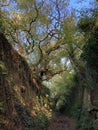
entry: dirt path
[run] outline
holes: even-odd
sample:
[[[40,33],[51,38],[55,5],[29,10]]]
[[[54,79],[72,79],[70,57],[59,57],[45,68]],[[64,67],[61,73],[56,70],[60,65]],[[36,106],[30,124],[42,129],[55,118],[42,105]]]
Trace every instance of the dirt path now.
[[[56,113],[54,114],[53,115],[53,116],[48,125],[48,129],[46,130],[76,130],[75,126],[75,122],[74,119],[67,117],[65,115],[57,113]]]

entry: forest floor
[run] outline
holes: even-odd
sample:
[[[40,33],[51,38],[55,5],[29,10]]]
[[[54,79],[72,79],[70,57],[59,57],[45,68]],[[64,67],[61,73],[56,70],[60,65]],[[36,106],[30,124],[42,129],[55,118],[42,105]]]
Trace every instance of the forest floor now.
[[[48,124],[48,126],[47,130],[76,130],[75,122],[73,118],[66,117],[65,115],[58,113],[54,113]]]

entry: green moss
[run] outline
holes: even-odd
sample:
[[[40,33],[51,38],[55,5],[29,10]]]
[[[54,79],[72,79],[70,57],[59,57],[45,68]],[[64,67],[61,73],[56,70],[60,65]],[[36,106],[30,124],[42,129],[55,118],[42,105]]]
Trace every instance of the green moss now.
[[[36,117],[35,117],[33,121],[35,126],[39,126],[38,127],[43,129],[44,130],[45,130],[46,127],[48,122],[48,119],[44,113],[40,112],[38,112]]]
[[[77,126],[78,130],[91,130],[92,127],[93,129],[93,120],[90,114],[87,110],[83,109],[81,114],[81,118],[78,120],[77,118]]]
[[[8,74],[8,71],[4,63],[5,62],[0,61],[0,75],[4,75]]]

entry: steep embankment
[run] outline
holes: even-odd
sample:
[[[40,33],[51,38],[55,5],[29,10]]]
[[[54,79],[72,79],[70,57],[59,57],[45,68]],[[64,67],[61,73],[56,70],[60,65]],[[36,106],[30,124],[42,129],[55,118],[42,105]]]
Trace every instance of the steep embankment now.
[[[31,72],[24,58],[19,55],[12,47],[8,42],[2,33],[0,33],[0,125],[1,129],[6,130],[24,130],[28,128],[33,128],[32,119],[32,115],[36,115],[34,114],[36,113],[32,112],[32,108],[35,104],[34,94],[35,96],[35,94],[31,75]]]

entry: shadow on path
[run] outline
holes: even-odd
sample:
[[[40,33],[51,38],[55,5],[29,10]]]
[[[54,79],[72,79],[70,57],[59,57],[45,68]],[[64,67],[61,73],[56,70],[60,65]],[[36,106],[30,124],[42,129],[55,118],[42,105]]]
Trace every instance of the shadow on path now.
[[[54,113],[52,117],[49,122],[47,130],[76,130],[75,123],[74,119],[72,118],[66,117],[65,115],[58,113]]]

